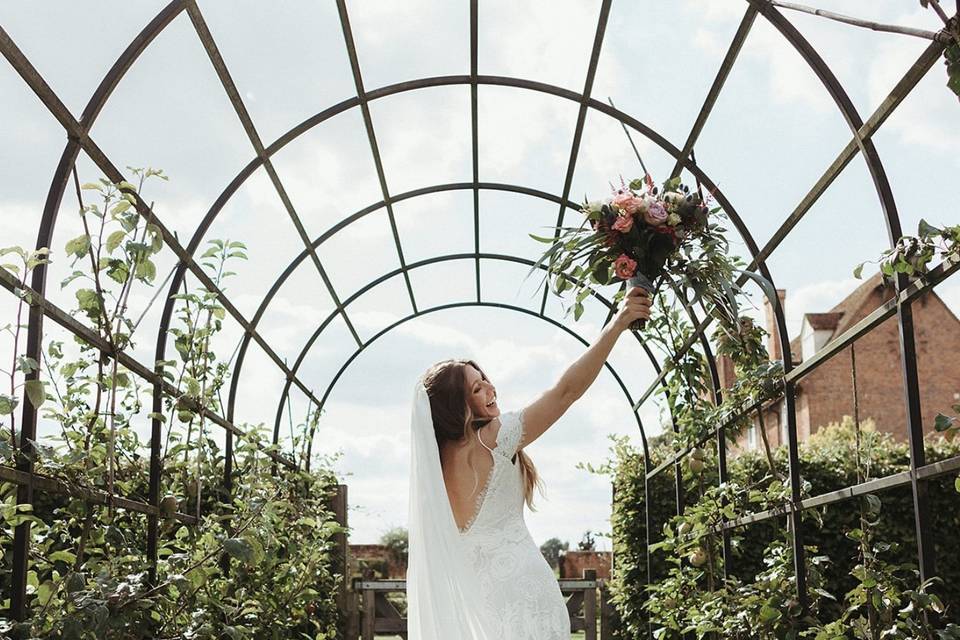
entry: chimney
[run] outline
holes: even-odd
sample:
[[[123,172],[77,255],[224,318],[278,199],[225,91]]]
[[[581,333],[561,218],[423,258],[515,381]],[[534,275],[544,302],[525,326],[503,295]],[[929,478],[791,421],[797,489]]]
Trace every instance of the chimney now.
[[[771,361],[782,360],[783,356],[779,339],[779,333],[773,307],[765,295],[763,299],[766,321],[766,326],[768,334],[767,344],[769,356]],[[785,314],[785,302],[786,290],[782,289],[777,289],[777,293],[780,303],[781,308],[783,308]]]
[[[717,359],[717,363],[718,375],[722,389],[731,389],[736,380],[736,376],[733,361],[729,355],[720,355]]]

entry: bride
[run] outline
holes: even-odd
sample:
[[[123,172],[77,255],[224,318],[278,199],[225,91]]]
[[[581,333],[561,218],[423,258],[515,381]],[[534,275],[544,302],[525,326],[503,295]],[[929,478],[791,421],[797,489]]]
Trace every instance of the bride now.
[[[620,334],[635,320],[650,317],[650,297],[642,288],[630,289],[613,321],[607,324],[596,341],[564,373],[556,384],[531,404],[519,410],[501,411],[496,387],[473,360],[446,360],[433,365],[415,385],[411,424],[411,475],[409,501],[409,548],[407,577],[409,640],[570,640],[569,614],[555,576],[531,536],[522,515],[524,502],[532,509],[533,487],[542,485],[535,468],[524,448],[542,436],[593,383]]]

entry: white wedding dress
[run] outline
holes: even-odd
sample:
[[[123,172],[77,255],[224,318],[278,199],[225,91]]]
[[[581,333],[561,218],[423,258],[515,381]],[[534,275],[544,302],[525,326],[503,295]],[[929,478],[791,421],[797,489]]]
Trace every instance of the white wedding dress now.
[[[493,456],[493,466],[483,487],[477,497],[474,514],[464,528],[459,530],[470,568],[478,578],[483,605],[493,612],[494,624],[498,626],[495,637],[501,640],[569,640],[571,632],[569,615],[555,575],[530,534],[524,519],[523,481],[516,453],[523,439],[523,411],[509,411],[500,414],[501,423],[494,448],[487,447],[476,431],[478,440]]]

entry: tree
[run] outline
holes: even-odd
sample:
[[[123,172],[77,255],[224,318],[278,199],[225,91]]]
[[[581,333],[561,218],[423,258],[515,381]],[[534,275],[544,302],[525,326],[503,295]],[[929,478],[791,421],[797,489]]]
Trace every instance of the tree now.
[[[402,527],[393,527],[382,534],[380,540],[380,544],[387,547],[394,560],[399,564],[406,565],[408,556],[408,532],[406,528]]]
[[[581,540],[578,544],[579,550],[584,551],[591,551],[595,550],[595,539],[591,530],[587,530]]]
[[[556,537],[552,537],[543,543],[540,547],[540,551],[551,567],[555,569],[558,568],[560,552],[565,551],[569,549],[569,542],[563,542]]]

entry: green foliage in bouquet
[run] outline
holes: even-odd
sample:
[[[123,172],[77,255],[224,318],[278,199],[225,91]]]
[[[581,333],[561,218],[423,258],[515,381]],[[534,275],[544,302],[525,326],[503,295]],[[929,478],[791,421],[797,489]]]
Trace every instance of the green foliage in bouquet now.
[[[608,201],[586,201],[580,210],[585,219],[579,227],[558,227],[555,239],[530,234],[536,240],[551,245],[542,255],[530,273],[546,265],[546,274],[541,282],[559,296],[571,291],[574,303],[566,310],[578,320],[584,311],[583,301],[600,287],[623,281],[647,289],[651,294],[666,283],[685,305],[703,304],[728,332],[739,333],[740,305],[736,299],[742,294],[740,284],[749,278],[757,282],[768,296],[775,295],[769,282],[757,274],[745,271],[743,260],[730,254],[722,208],[709,206],[709,199],[683,185],[679,177],[670,178],[659,189],[647,175],[615,189]],[[627,292],[622,288],[611,297],[618,304]]]

